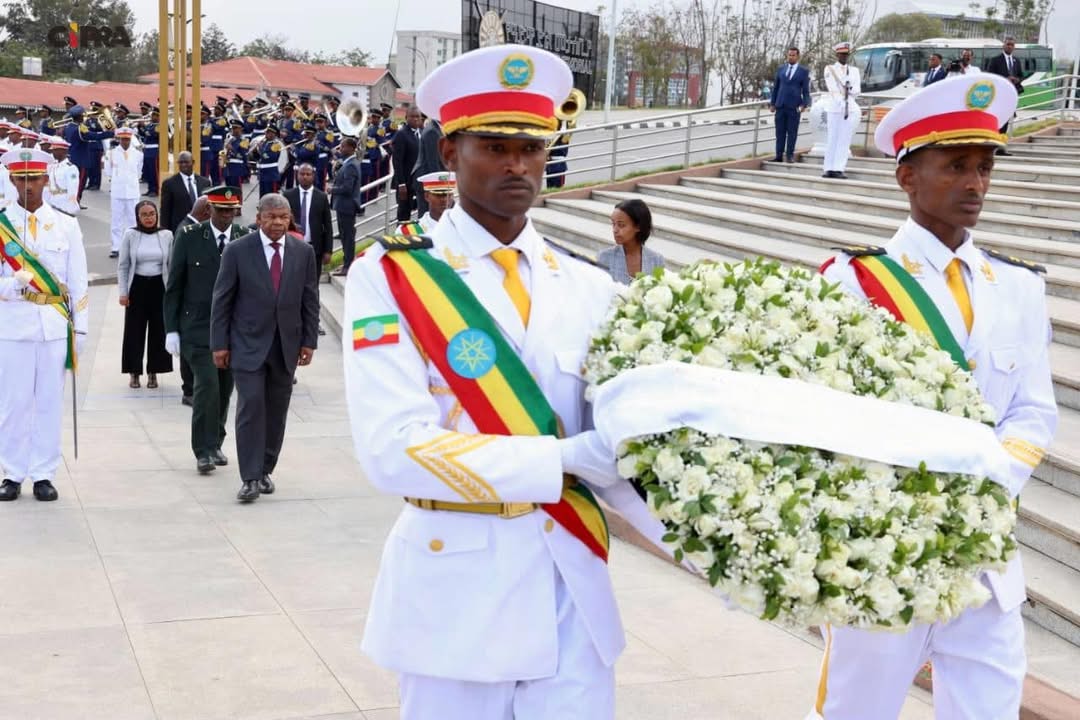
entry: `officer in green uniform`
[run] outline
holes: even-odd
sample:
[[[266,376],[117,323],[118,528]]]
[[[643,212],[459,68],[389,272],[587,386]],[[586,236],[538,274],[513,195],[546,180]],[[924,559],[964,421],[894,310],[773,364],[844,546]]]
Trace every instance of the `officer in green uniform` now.
[[[166,348],[173,355],[182,355],[192,368],[194,383],[191,441],[199,472],[204,475],[229,462],[221,449],[225,436],[225,426],[233,383],[231,371],[216,369],[210,349],[210,319],[213,290],[224,245],[247,232],[233,221],[241,207],[242,193],[239,187],[219,186],[205,191],[212,211],[210,220],[182,229],[174,241],[164,300]]]

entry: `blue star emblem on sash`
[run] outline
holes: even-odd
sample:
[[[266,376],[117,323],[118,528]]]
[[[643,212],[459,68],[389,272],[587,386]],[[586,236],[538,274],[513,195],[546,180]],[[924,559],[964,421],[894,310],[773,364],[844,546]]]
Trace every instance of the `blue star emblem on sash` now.
[[[484,376],[494,367],[497,357],[496,347],[492,339],[486,332],[476,329],[468,328],[457,333],[450,341],[447,348],[447,360],[452,370],[460,376],[470,379],[477,379]]]

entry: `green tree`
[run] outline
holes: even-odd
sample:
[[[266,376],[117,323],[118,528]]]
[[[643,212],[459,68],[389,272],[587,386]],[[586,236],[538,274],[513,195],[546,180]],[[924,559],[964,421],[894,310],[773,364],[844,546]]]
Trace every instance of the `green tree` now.
[[[85,0],[75,4],[67,0],[13,0],[0,9],[0,32],[8,38],[1,54],[0,65],[6,69],[14,65],[21,75],[21,56],[25,54],[42,58],[44,78],[49,79],[76,78],[88,80],[127,80],[135,78],[131,63],[134,50],[114,43],[111,47],[98,43],[85,42],[87,34],[83,33],[84,44],[77,48],[54,47],[48,42],[50,28],[67,27],[69,22],[77,22],[84,31],[89,26],[97,27],[122,28],[125,36],[133,39],[134,16],[125,0]]]
[[[132,61],[134,75],[137,77],[158,72],[159,68],[159,31],[155,29],[140,36],[135,44]]]
[[[1003,34],[1007,28],[1016,33],[1018,41],[1036,43],[1040,41],[1040,35],[1048,17],[1054,8],[1055,0],[974,0],[969,6],[974,14],[988,18],[985,25],[986,35],[992,37]]]
[[[872,24],[861,42],[867,43],[888,42],[915,42],[944,36],[944,26],[940,18],[933,18],[921,13],[908,13],[904,14],[892,13],[881,17]]]
[[[237,56],[236,46],[216,23],[211,23],[202,33],[202,62],[206,64],[218,62],[230,59]]]
[[[239,56],[247,56],[275,60],[298,62],[306,62],[310,59],[307,52],[294,50],[287,47],[287,36],[275,34],[264,34],[244,45],[239,52]]]

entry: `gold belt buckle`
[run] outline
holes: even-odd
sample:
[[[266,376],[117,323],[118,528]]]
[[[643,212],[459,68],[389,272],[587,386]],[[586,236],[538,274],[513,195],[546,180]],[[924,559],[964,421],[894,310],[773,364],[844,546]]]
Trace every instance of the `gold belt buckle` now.
[[[522,502],[516,503],[503,503],[502,508],[498,514],[499,518],[510,519],[529,514],[535,510],[536,506],[534,503]]]

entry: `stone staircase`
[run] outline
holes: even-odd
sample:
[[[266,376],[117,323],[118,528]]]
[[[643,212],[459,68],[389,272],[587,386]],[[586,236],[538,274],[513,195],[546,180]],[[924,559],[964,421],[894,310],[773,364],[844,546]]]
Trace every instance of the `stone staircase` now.
[[[975,235],[979,244],[1046,264],[1048,305],[1054,332],[1051,356],[1055,392],[1060,412],[1059,428],[1050,451],[1022,493],[1018,534],[1022,544],[1029,599],[1022,610],[1027,620],[1030,675],[1075,698],[1080,698],[1080,524],[1080,127],[1055,129],[1009,146],[1013,156],[998,158],[991,190]],[[907,215],[907,200],[894,181],[892,159],[852,158],[846,180],[824,179],[821,158],[805,154],[794,164],[762,162],[759,169],[719,168],[716,177],[682,177],[677,184],[655,184],[644,178],[629,190],[602,189],[550,196],[530,213],[538,231],[589,258],[612,243],[609,215],[616,202],[636,196],[646,201],[652,210],[654,229],[648,245],[664,255],[671,267],[677,268],[704,258],[723,261],[763,255],[815,268],[834,253],[832,246],[886,242]]]

